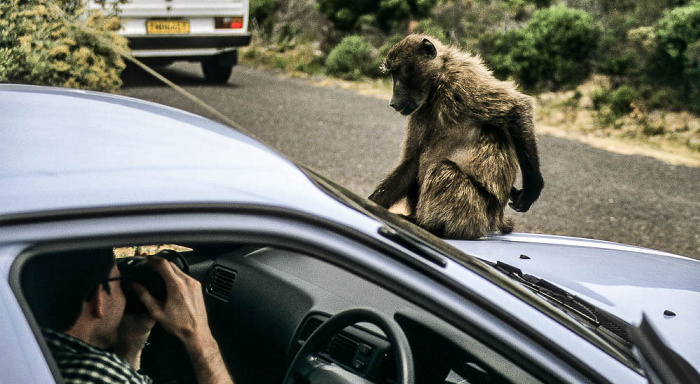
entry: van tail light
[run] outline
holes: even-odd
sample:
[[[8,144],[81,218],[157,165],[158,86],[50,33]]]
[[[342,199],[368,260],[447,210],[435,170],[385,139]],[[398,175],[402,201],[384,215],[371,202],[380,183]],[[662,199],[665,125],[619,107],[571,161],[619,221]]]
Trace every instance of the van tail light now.
[[[215,17],[215,29],[239,29],[243,27],[243,17],[237,16],[232,17]]]

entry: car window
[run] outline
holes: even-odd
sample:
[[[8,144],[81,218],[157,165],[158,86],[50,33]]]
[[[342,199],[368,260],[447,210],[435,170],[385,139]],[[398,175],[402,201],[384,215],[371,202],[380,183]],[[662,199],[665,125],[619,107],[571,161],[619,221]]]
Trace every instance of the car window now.
[[[323,313],[322,320],[340,308],[370,306],[394,315],[407,333],[415,353],[416,370],[423,383],[488,383],[535,382],[534,378],[503,357],[478,343],[478,350],[471,348],[473,340],[420,308],[382,288],[340,268],[314,258],[305,253],[259,243],[247,244],[197,244],[185,243],[186,246],[173,244],[120,246],[113,249],[119,257],[118,262],[151,254],[162,255],[173,251],[187,260],[190,274],[201,281],[209,308],[213,332],[221,339],[222,349],[239,376],[245,378],[254,375],[258,383],[279,382],[285,371],[285,363],[290,357],[285,350],[294,335],[300,333],[308,313]],[[157,328],[152,335],[152,341],[144,351],[144,371],[161,380],[181,379],[192,374],[183,352],[168,334]],[[22,287],[31,307],[40,291],[61,288],[38,283],[37,279],[52,272],[41,270],[42,260],[55,254],[37,254],[25,261],[22,271]],[[381,333],[369,326],[354,333],[347,338],[358,346],[383,344]],[[530,380],[512,381],[493,368],[495,360],[500,367],[511,367],[510,373],[519,372]],[[393,369],[392,361],[385,361],[371,372],[391,378]],[[340,356],[326,355],[349,369],[353,360],[338,360]],[[241,348],[241,339],[253,344],[244,344],[247,355]],[[184,368],[175,369],[175,362],[182,362]],[[491,362],[481,360],[486,355],[490,356]],[[262,358],[267,363],[259,365]]]
[[[398,314],[406,315],[412,310],[428,315],[428,319],[418,319],[429,329],[437,330],[445,340],[464,340],[456,346],[465,354],[463,359],[442,367],[446,378],[450,370],[463,377],[460,367],[468,361],[476,362],[484,371],[511,361],[512,366],[528,367],[525,371],[552,383],[559,375],[577,377],[578,373],[546,350],[534,350],[536,342],[516,332],[510,340],[519,340],[517,346],[498,344],[503,336],[478,331],[486,313],[469,303],[468,297],[437,285],[401,261],[383,253],[390,251],[382,243],[345,232],[343,228],[327,227],[323,221],[308,221],[289,212],[278,216],[267,212],[256,215],[250,208],[240,213],[217,214],[163,213],[125,217],[107,216],[9,228],[3,235],[38,245],[29,248],[11,268],[22,271],[24,260],[59,248],[109,246],[132,249],[150,244],[176,244],[183,247],[180,251],[191,263],[190,274],[201,282],[207,293],[208,310],[212,313],[210,319],[225,342],[226,355],[235,361],[241,354],[236,345],[256,346],[244,354],[242,372],[250,365],[266,361],[258,372],[276,372],[275,379],[283,374],[295,335],[306,316],[320,308],[329,316],[346,307],[367,305],[394,315],[399,323]],[[475,354],[480,350],[494,352],[494,360]],[[224,282],[224,291],[214,289],[214,277]],[[485,337],[480,348],[473,341],[473,336]],[[454,311],[458,306],[461,314],[458,321]],[[515,332],[507,326],[498,332]],[[319,305],[326,299],[331,300],[323,308]],[[495,324],[507,325],[495,318]],[[428,343],[428,351],[436,349]],[[353,281],[363,285],[352,286]]]

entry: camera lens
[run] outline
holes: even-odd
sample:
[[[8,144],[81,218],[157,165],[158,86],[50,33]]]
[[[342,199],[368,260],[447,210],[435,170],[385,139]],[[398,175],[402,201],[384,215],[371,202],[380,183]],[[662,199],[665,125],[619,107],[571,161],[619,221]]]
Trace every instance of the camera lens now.
[[[142,313],[147,313],[147,310],[141,301],[133,287],[132,283],[139,283],[157,300],[164,301],[166,297],[166,288],[164,280],[156,269],[147,263],[147,258],[139,256],[121,258],[117,260],[117,265],[123,278],[121,281],[121,286],[126,298],[126,306],[125,313],[133,314]],[[170,250],[163,250],[152,257],[162,257],[172,262],[180,269],[187,273],[189,269],[185,258],[177,252]]]

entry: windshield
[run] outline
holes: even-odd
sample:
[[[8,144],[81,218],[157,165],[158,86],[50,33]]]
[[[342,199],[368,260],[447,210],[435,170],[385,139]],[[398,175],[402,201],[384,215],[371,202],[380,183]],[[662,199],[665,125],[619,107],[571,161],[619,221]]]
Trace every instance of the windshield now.
[[[459,260],[462,262],[475,262],[477,259],[465,254],[451,246],[432,234],[416,226],[367,199],[359,196],[320,174],[302,165],[297,164],[318,187],[332,197],[346,205],[363,213],[371,216],[380,221],[390,228],[413,237],[421,242],[426,247],[454,260]]]
[[[502,263],[494,264],[466,254],[444,242],[440,239],[366,199],[359,196],[308,168],[299,166],[315,184],[329,195],[346,205],[378,220],[401,235],[409,237],[412,241],[419,242],[419,246],[452,260],[481,275],[529,304],[573,331],[632,369],[642,373],[640,364],[633,354],[631,344],[625,330],[629,325],[622,320],[541,279],[536,280],[519,270]]]

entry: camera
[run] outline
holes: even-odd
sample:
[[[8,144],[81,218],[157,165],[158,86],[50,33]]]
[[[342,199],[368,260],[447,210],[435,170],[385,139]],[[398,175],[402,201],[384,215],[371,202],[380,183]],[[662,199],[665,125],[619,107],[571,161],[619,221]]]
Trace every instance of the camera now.
[[[132,286],[132,283],[138,283],[144,286],[151,295],[158,300],[164,301],[166,297],[166,288],[164,280],[156,269],[146,262],[148,258],[140,256],[135,256],[117,259],[117,266],[123,278],[120,283],[126,299],[126,304],[125,313],[132,314],[144,314],[148,311],[141,301],[138,295]],[[189,273],[189,268],[186,260],[183,255],[173,250],[163,250],[153,256],[166,259],[174,264],[185,273]]]

